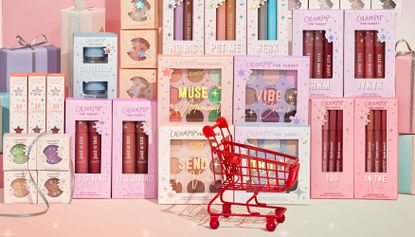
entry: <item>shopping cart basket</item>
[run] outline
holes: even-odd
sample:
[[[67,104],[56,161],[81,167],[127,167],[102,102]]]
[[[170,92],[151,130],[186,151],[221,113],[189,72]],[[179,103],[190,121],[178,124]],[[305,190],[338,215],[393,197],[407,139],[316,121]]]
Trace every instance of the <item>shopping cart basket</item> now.
[[[220,190],[208,204],[208,212],[210,215],[210,227],[216,230],[219,226],[219,217],[228,217],[232,216],[245,217],[261,217],[266,219],[266,229],[269,231],[274,231],[276,227],[276,223],[284,223],[286,207],[272,206],[259,202],[257,197],[259,192],[284,192],[292,188],[297,181],[299,167],[298,158],[282,153],[260,148],[234,142],[225,118],[219,117],[214,126],[204,126],[203,131],[211,147],[212,162],[214,163],[218,161],[219,167],[212,169],[214,174],[214,182],[221,180],[221,185]],[[243,191],[252,192],[252,196],[244,203],[239,203],[224,200],[224,195],[225,191]],[[246,213],[232,213],[231,209],[232,205],[241,206],[246,207]],[[217,199],[221,202],[222,208],[222,212],[213,212],[212,207]],[[264,210],[268,210],[267,214],[263,214]]]

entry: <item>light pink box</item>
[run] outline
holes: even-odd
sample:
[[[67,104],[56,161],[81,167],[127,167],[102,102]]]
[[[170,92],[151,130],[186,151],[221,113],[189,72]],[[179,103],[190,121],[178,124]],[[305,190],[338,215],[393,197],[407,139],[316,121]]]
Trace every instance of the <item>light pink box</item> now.
[[[309,61],[308,57],[286,57],[264,56],[235,56],[234,81],[234,104],[233,108],[234,114],[234,124],[265,123],[301,125],[308,125],[308,108],[309,94],[308,90],[309,76]],[[222,109],[227,108],[222,105]]]
[[[385,97],[395,97],[395,46],[396,18],[394,10],[346,10],[345,14],[344,71],[344,96],[362,96]],[[370,36],[370,32],[375,34]],[[367,59],[373,63],[368,63]],[[373,52],[373,54],[368,53],[366,52]],[[372,49],[371,43],[374,45]]]
[[[37,204],[37,195],[38,193],[36,188],[37,178],[37,171],[8,171],[4,173],[4,204]],[[32,175],[33,181],[31,178]]]
[[[52,204],[69,204],[71,200],[72,180],[71,175],[69,171],[61,172],[63,171],[38,171],[37,183],[40,190],[45,197],[48,202]],[[44,203],[44,201],[39,192],[37,197],[38,203]]]
[[[27,119],[28,113],[28,87],[27,74],[20,74],[12,73],[10,76],[10,113],[13,117],[13,119],[10,119],[10,133],[28,133],[28,123]]]
[[[354,150],[354,197],[358,199],[390,199],[395,200],[398,196],[398,103],[397,99],[391,98],[357,98],[355,101],[355,125],[354,129],[355,133]],[[381,131],[380,139],[376,137],[379,131]],[[379,111],[381,111],[383,116],[379,116]],[[386,121],[382,126],[381,120]],[[368,160],[367,157],[374,157]],[[384,128],[379,129],[379,126]],[[381,140],[381,142],[375,142]],[[371,147],[371,149],[366,148]]]
[[[75,173],[75,183],[74,198],[111,198],[111,167],[112,145],[112,100],[100,99],[75,99],[71,98],[66,100],[66,133],[71,134],[72,138],[71,153],[72,160],[75,165],[75,142],[77,138],[76,135],[76,121],[97,121],[95,124],[97,131],[101,136],[101,173],[94,174],[88,173]]]
[[[311,198],[340,199],[353,198],[353,156],[351,151],[353,151],[354,131],[354,98],[313,98],[311,101],[311,113],[310,113],[311,127]],[[342,152],[338,152],[340,147]]]
[[[36,159],[36,146],[33,147],[29,156],[27,154],[29,148],[35,139],[36,139],[37,135],[33,134],[14,134],[8,133],[3,136],[3,146],[4,150],[3,157],[3,170],[8,171],[18,171],[33,170],[37,170]]]
[[[148,100],[140,99],[115,99],[113,102],[113,144],[112,189],[112,198],[157,198],[157,144],[156,103]],[[146,162],[141,162],[141,167],[146,166],[144,171],[137,167],[142,157]]]
[[[293,12],[293,55],[300,56],[306,56],[305,48],[307,43],[309,43],[304,36],[306,32],[308,33],[320,31],[323,31],[325,37],[324,41],[332,45],[333,49],[331,58],[332,60],[331,64],[323,65],[323,74],[325,74],[327,70],[331,71],[331,78],[313,78],[312,74],[310,77],[309,90],[310,96],[318,96],[343,97],[343,37],[344,15],[342,10],[297,10]],[[313,62],[315,65],[316,61],[312,57],[310,60],[310,68],[313,68]],[[323,57],[327,59],[329,57],[324,52]]]
[[[71,168],[71,150],[70,152],[71,144],[71,135],[67,134],[46,134],[48,135],[41,136],[38,140],[35,147],[37,151],[33,151],[36,155],[37,170],[44,171],[69,171]]]
[[[47,106],[46,110],[47,114],[46,122],[47,126],[47,131],[57,134],[58,133],[64,133],[65,106],[65,78],[63,74],[47,74],[47,101],[46,106]]]
[[[163,55],[159,57],[158,78],[158,99],[159,103],[158,110],[158,120],[160,125],[175,124],[186,124],[190,123],[197,124],[214,123],[219,116],[223,116],[232,122],[232,105],[233,91],[232,87],[233,79],[233,56],[171,56]]]
[[[28,75],[28,119],[27,117],[28,123],[28,132],[31,133],[37,133],[37,134],[45,132],[46,128],[46,74],[40,73],[33,73]]]

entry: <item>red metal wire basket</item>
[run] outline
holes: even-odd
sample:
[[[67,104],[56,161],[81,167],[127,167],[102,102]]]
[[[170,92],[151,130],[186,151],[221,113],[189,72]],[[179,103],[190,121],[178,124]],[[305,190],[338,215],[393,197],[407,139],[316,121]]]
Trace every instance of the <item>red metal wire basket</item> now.
[[[208,212],[210,215],[210,227],[216,230],[219,226],[219,216],[228,217],[232,216],[249,217],[262,217],[266,218],[266,229],[269,231],[274,231],[276,227],[276,223],[283,223],[285,220],[285,215],[286,207],[270,206],[264,203],[260,203],[257,198],[258,192],[284,192],[292,188],[297,181],[299,167],[298,158],[282,153],[256,147],[234,142],[227,122],[225,118],[219,117],[214,126],[204,126],[203,131],[211,147],[212,162],[219,162],[219,167],[213,170],[215,183],[221,182],[220,190],[208,204]],[[224,200],[223,195],[225,191],[246,191],[254,193],[245,203],[239,203]],[[231,209],[231,205],[246,206],[247,213],[232,213]],[[214,212],[211,207],[218,198],[222,205],[222,212]],[[272,214],[263,214],[259,211],[253,211],[252,208],[257,209],[275,210]]]

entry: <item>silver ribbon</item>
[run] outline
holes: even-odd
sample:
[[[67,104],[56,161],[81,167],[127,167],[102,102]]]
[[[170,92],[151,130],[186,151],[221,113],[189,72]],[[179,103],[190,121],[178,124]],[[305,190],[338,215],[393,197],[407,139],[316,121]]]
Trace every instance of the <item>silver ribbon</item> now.
[[[32,51],[32,72],[36,72],[36,60],[35,47],[43,45],[48,43],[48,37],[43,34],[39,34],[34,37],[31,43],[28,43],[22,36],[18,35],[16,37],[17,42],[22,46],[18,48],[13,48],[15,51],[15,49],[19,49],[30,48]],[[38,38],[39,38],[42,37],[43,39],[42,41],[38,42]]]
[[[37,191],[41,197],[45,204],[45,209],[41,211],[37,212],[28,213],[20,214],[4,213],[0,213],[0,217],[19,218],[23,218],[39,216],[45,214],[49,211],[50,207],[50,205],[47,199],[45,194],[42,191],[40,187],[37,182],[32,175],[30,170],[29,169],[29,163],[30,159],[29,158],[32,150],[35,146],[38,140],[43,136],[47,134],[48,133],[43,132],[38,135],[32,142],[29,146],[25,156],[26,156],[27,160],[27,170],[29,174],[30,178],[32,182],[35,186]],[[69,204],[70,203],[72,202],[74,190],[74,171],[72,162],[70,162],[71,187],[70,200]]]

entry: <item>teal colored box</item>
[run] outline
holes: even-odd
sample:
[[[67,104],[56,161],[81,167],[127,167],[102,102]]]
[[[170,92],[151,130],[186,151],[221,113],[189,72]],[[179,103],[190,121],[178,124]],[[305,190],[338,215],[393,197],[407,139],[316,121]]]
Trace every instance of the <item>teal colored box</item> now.
[[[399,193],[408,194],[415,194],[415,139],[415,135],[400,135],[399,138]]]
[[[0,93],[0,99],[2,108],[1,111],[2,135],[9,132],[9,103],[10,105],[9,93],[7,92],[2,92],[4,93]]]

